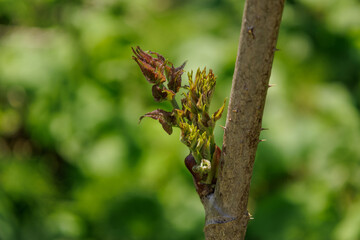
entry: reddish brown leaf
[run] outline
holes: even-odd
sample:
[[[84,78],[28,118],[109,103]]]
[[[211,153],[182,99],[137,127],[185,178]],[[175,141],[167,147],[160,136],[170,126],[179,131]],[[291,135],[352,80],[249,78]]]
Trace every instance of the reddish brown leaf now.
[[[145,114],[146,115],[141,116],[139,120],[140,121],[145,117],[149,117],[156,120],[159,120],[164,130],[170,135],[172,134],[172,127],[176,121],[175,117],[173,116],[171,112],[167,112],[161,109],[157,109],[153,111]]]
[[[183,70],[186,64],[186,62],[184,62],[180,67],[174,68],[174,66],[173,66],[169,69],[170,68],[165,69],[167,70],[168,80],[169,80],[168,84],[168,88],[176,93],[178,92],[181,86],[182,75],[184,71],[185,70]]]
[[[166,100],[167,96],[167,93],[162,91],[162,90],[159,86],[155,85],[153,85],[152,90],[152,94],[155,100],[155,101],[160,102],[164,100]]]
[[[136,57],[137,58],[144,62],[151,63],[153,58],[153,57],[145,52],[138,46],[137,46],[135,51],[132,47],[132,50]]]
[[[161,54],[155,52],[149,51],[152,55],[153,54],[157,55],[157,59],[154,59],[161,64],[163,64],[167,61],[166,60]]]
[[[155,58],[145,52],[138,47],[137,47],[135,51],[132,47],[132,50],[136,56],[131,57],[136,61],[140,68],[143,74],[147,80],[148,81],[153,84],[158,84],[162,83],[166,81],[166,78],[163,72],[163,70],[165,63],[165,59],[161,55],[157,54],[158,58]]]
[[[150,65],[145,62],[144,62],[133,56],[133,59],[136,61],[140,68],[142,72],[146,79],[149,83],[156,84],[158,78],[158,74],[155,71],[157,70]]]
[[[173,91],[165,89],[163,89],[157,85],[153,85],[152,89],[152,93],[155,100],[156,101],[160,102],[166,100],[172,100],[175,94]]]

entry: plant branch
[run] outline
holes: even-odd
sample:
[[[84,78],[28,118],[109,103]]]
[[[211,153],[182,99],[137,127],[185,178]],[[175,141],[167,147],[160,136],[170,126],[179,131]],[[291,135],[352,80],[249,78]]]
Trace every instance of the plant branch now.
[[[180,109],[178,104],[175,98],[175,95],[171,101],[171,103],[174,109]]]
[[[240,36],[240,40],[232,86],[224,137],[223,151],[220,164],[219,175],[214,194],[209,195],[202,199],[206,213],[205,235],[207,240],[217,239],[231,240],[235,239],[240,240],[244,239],[250,215],[247,210],[247,206],[255,156],[260,134],[263,112],[277,39],[285,0],[247,0],[245,5]]]

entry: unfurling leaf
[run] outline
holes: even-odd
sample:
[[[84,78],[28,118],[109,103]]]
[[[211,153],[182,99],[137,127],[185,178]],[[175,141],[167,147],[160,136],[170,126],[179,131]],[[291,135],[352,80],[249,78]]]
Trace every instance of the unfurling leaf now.
[[[223,104],[212,116],[213,121],[215,122],[221,118],[223,112],[225,107],[226,99],[225,99]]]
[[[150,55],[146,53],[138,47],[137,47],[135,51],[132,47],[132,50],[136,56],[131,57],[136,61],[140,68],[147,81],[153,84],[157,84],[158,85],[166,81],[166,77],[163,73],[163,69],[165,64],[165,61],[161,58],[154,58]]]
[[[173,127],[176,120],[172,113],[171,112],[167,112],[161,109],[157,109],[144,115],[140,117],[139,121],[140,121],[145,117],[149,117],[156,120],[160,120],[159,121],[165,131],[170,135],[172,134],[172,127]]]
[[[168,61],[161,55],[157,53],[149,51],[148,54],[139,47],[135,47],[137,48],[132,50],[135,56],[131,57],[136,61],[140,68],[143,74],[149,83],[154,84],[152,88],[152,93],[156,101],[160,102],[166,100],[171,101],[175,109],[178,105],[174,99],[174,95],[178,92],[181,86],[181,79],[184,69],[186,62],[185,62],[179,67],[175,68],[172,63]],[[167,87],[164,85],[167,80]],[[155,57],[151,55],[157,55]]]
[[[186,62],[184,62],[180,67],[176,68],[174,68],[174,66],[165,69],[168,80],[168,85],[167,85],[169,89],[176,93],[178,92],[181,86],[181,85],[183,70],[186,64]]]
[[[175,93],[172,91],[167,89],[163,89],[160,87],[156,85],[153,85],[152,90],[152,94],[155,100],[155,101],[160,102],[165,100],[169,100],[171,101],[174,97]]]
[[[162,91],[162,90],[159,86],[155,85],[153,85],[152,90],[152,94],[155,100],[155,101],[160,102],[166,99],[167,97],[167,93]]]

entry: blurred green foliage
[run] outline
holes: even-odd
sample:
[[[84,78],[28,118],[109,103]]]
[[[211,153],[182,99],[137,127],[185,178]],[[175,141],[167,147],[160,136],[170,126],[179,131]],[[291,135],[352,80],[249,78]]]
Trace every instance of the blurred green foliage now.
[[[155,121],[145,120],[138,126],[139,116],[163,105],[153,102],[150,88],[131,58],[131,47],[138,45],[166,55],[176,66],[188,59],[187,71],[206,66],[213,69],[218,78],[212,109],[220,107],[224,98],[229,95],[241,21],[243,1],[227,0],[192,1],[186,0],[0,0],[0,240],[62,240],[83,239],[90,240],[203,239],[204,212],[182,160],[189,153],[179,140],[179,130],[169,137]],[[348,240],[360,239],[360,120],[360,2],[355,0],[287,0],[284,12],[271,80],[277,86],[269,90],[263,125],[271,129],[261,135],[269,140],[260,144],[255,165],[249,207],[254,219],[249,224],[247,240],[325,239]],[[223,130],[218,126],[215,131],[217,144],[221,146]]]

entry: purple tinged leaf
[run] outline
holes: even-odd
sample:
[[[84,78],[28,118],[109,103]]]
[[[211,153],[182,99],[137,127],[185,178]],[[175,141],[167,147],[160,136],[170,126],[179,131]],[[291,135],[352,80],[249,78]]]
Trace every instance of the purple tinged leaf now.
[[[168,77],[169,82],[168,83],[168,88],[176,93],[178,92],[181,86],[182,75],[184,71],[185,70],[183,70],[186,64],[186,62],[184,62],[180,67],[174,68],[174,66],[173,66],[170,68],[166,69]]]
[[[147,81],[153,84],[160,84],[166,81],[165,75],[163,73],[163,67],[165,64],[165,59],[159,54],[155,54],[159,57],[155,58],[145,52],[139,47],[138,46],[135,50],[132,48],[133,54],[134,52],[135,56],[131,57],[136,61],[140,68]]]
[[[201,180],[201,176],[193,171],[193,166],[194,168],[197,164],[196,160],[195,159],[192,154],[189,154],[185,159],[185,164],[187,168],[193,176],[196,184],[198,182]]]
[[[157,61],[162,63],[162,64],[166,62],[166,59],[160,54],[155,52],[149,51],[151,54],[155,54],[157,57],[156,61],[157,59]]]
[[[160,117],[159,121],[165,131],[170,135],[172,134],[173,130],[171,125],[163,119],[161,118]]]
[[[132,58],[136,61],[140,68],[147,81],[150,83],[155,84],[157,83],[159,78],[158,73],[154,72],[157,71],[149,64],[145,62],[140,61],[138,58],[134,57]],[[160,81],[161,83],[161,80]]]
[[[135,51],[132,47],[133,54],[134,52],[135,56],[135,57],[139,59],[143,62],[152,63],[152,61],[153,57],[145,52],[138,46],[137,46]]]
[[[167,112],[161,109],[157,109],[153,111],[145,114],[146,115],[141,116],[139,120],[141,123],[141,120],[145,117],[149,117],[156,120],[160,120],[159,121],[165,131],[170,135],[171,135],[173,131],[172,128],[176,123],[176,119],[175,118],[171,112]]]
[[[162,88],[157,85],[153,85],[152,89],[152,93],[155,100],[155,101],[160,102],[165,100],[169,100],[171,101],[174,97],[175,93],[173,91],[163,88]]]
[[[158,85],[153,85],[152,88],[152,94],[155,100],[155,101],[160,102],[167,99],[167,93],[162,90]]]

